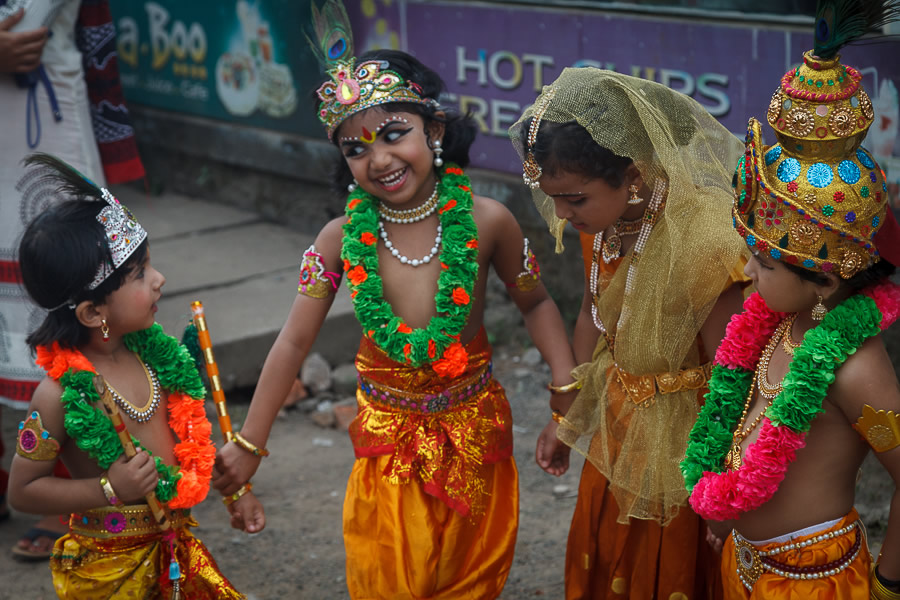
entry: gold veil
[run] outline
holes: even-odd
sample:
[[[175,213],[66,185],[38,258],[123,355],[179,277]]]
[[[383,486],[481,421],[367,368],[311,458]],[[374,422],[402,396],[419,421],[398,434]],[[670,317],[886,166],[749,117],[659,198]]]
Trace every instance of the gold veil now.
[[[608,480],[620,508],[619,520],[626,523],[629,517],[668,522],[688,498],[679,467],[698,408],[697,389],[655,395],[640,402],[627,394],[620,375],[661,377],[700,365],[697,335],[746,248],[731,226],[732,176],[743,149],[742,144],[694,100],[657,83],[594,68],[566,68],[554,83],[545,87],[534,107],[552,95],[541,120],[559,123],[575,121],[587,129],[597,143],[619,155],[632,158],[651,190],[659,179],[668,184],[666,201],[633,273],[633,288],[626,293],[625,280],[634,255],[628,253],[596,303],[600,320],[615,338],[615,358],[601,336],[592,362],[578,367],[574,375],[585,384],[559,429],[559,438],[586,456]],[[554,215],[553,200],[535,188],[534,201],[560,246],[564,223]],[[509,131],[519,155],[525,158],[525,124],[535,113],[532,106]]]

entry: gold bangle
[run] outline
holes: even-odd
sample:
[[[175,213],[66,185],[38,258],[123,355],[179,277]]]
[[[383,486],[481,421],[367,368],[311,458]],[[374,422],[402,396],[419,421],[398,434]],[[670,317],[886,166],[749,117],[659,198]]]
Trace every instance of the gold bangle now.
[[[100,477],[100,484],[104,494],[111,506],[122,506],[123,502],[118,497],[108,478],[108,472],[103,472]]]
[[[270,454],[268,450],[264,448],[261,449],[253,443],[249,441],[238,432],[233,432],[232,434],[235,443],[245,450],[259,457],[264,457]]]
[[[900,592],[893,591],[885,586],[878,577],[877,572],[877,564],[873,567],[870,579],[870,596],[872,600],[900,600]]]
[[[572,391],[581,389],[582,385],[580,381],[575,381],[568,384],[556,386],[551,383],[547,385],[547,389],[552,393],[557,394],[567,393]]]
[[[222,500],[225,506],[229,506],[235,502],[248,492],[252,491],[253,485],[249,482],[248,482],[242,486],[234,493],[223,497]]]
[[[552,420],[558,424],[562,423],[564,419],[564,415],[558,410],[554,409],[551,414]]]

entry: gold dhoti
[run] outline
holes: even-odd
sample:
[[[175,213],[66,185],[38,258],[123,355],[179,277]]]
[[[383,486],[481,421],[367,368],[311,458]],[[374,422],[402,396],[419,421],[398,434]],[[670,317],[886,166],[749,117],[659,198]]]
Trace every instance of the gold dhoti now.
[[[182,576],[179,582],[182,598],[193,600],[244,599],[221,573],[205,546],[187,529],[197,524],[186,510],[169,511],[170,532],[161,532],[147,505],[130,505],[123,507],[105,507],[70,515],[70,532],[56,541],[50,561],[54,586],[59,598],[77,600],[170,598],[174,584],[169,578],[172,550]]]
[[[490,376],[491,352],[483,330],[466,347],[470,359],[465,373],[449,381],[438,376],[430,366],[415,368],[393,361],[367,339],[362,340],[356,362],[361,382],[357,394],[359,413],[349,429],[357,458],[348,485],[343,516],[349,593],[353,599],[409,599],[432,598],[489,599],[499,597],[512,563],[518,520],[518,477],[512,453],[512,419],[503,388]]]

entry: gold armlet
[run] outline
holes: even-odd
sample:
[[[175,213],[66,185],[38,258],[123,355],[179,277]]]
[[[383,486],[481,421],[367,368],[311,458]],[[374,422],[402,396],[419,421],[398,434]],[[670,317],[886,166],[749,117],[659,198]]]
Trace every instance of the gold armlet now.
[[[239,446],[245,450],[259,457],[264,457],[270,454],[268,450],[264,448],[261,449],[245,438],[238,432],[233,432],[233,441]]]
[[[100,478],[100,484],[106,498],[110,505],[115,506],[123,506],[123,502],[118,497],[108,478],[108,473],[104,472]]]
[[[580,381],[575,381],[565,385],[560,386],[556,386],[551,383],[547,385],[547,389],[554,394],[562,394],[581,389],[582,385]]]
[[[315,246],[311,245],[302,256],[298,285],[298,293],[318,299],[324,299],[335,293],[341,276],[337,273],[326,271],[322,261],[322,256],[316,251]]]
[[[515,288],[523,292],[528,292],[537,288],[540,281],[540,268],[534,255],[529,247],[529,241],[526,237],[524,240],[523,259],[523,271],[516,277],[515,282],[505,284],[509,288]]]
[[[234,493],[223,497],[222,500],[225,506],[229,506],[235,502],[248,492],[252,491],[253,486],[252,483],[248,482],[242,486]]]
[[[867,404],[863,406],[861,416],[853,426],[867,441],[874,451],[879,452],[890,450],[900,445],[900,419],[894,411],[876,410]]]
[[[884,585],[877,575],[877,563],[871,572],[870,581],[870,596],[871,600],[900,600],[900,592],[893,591]]]
[[[19,424],[16,453],[30,460],[45,461],[55,460],[60,452],[60,445],[43,427],[41,417],[37,411],[32,411],[26,419]]]

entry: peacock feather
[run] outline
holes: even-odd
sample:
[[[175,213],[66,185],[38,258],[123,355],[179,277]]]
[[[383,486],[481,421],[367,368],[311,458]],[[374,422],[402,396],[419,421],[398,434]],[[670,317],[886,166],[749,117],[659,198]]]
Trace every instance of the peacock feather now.
[[[819,58],[825,60],[834,58],[842,47],[858,40],[868,34],[881,34],[884,25],[900,18],[900,0],[819,0],[815,19],[814,54]]]
[[[28,167],[44,169],[39,178],[54,181],[57,185],[56,191],[79,198],[102,198],[102,191],[98,186],[72,166],[58,158],[49,154],[38,152],[30,155],[24,160],[24,164]]]
[[[312,18],[313,28],[316,40],[308,39],[318,59],[323,62],[327,69],[332,67],[338,62],[344,62],[353,55],[353,45],[352,32],[349,19],[343,4],[340,0],[326,0],[320,11],[312,1]]]

